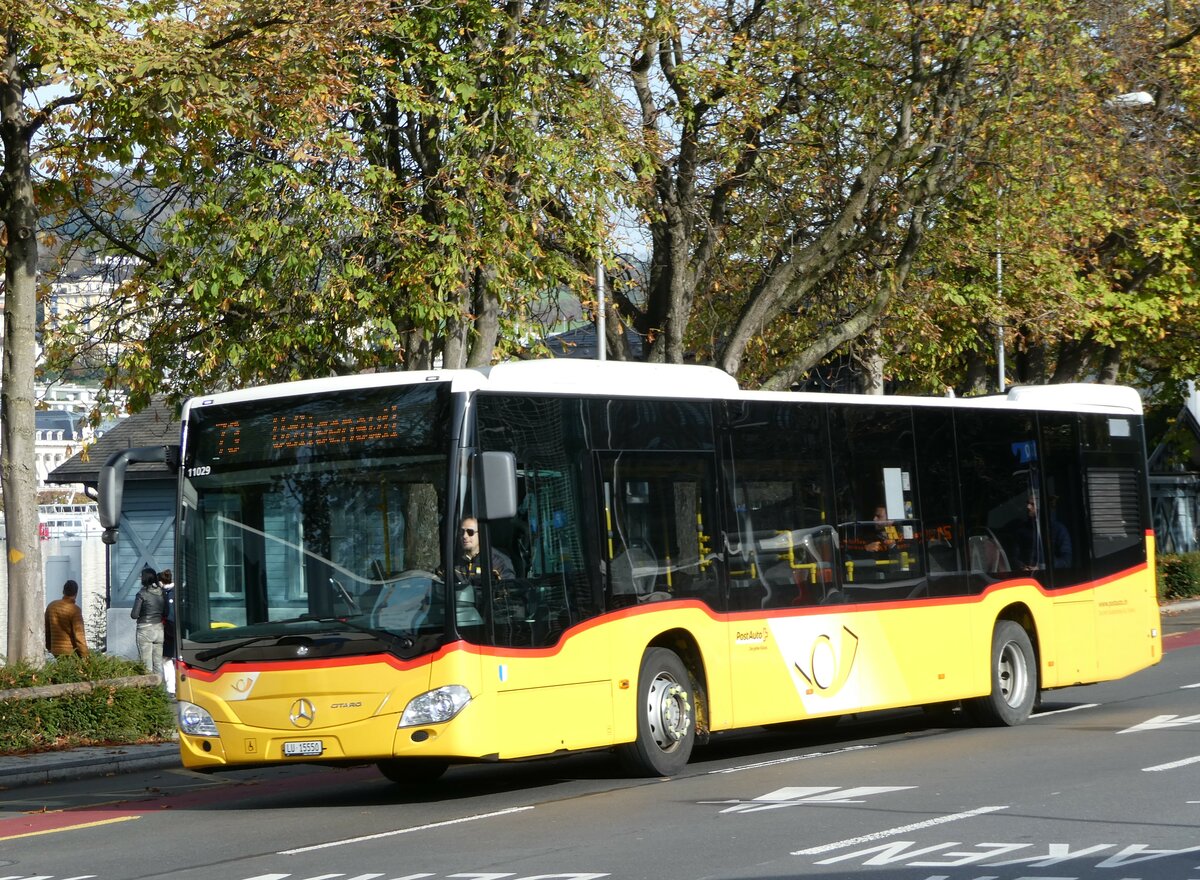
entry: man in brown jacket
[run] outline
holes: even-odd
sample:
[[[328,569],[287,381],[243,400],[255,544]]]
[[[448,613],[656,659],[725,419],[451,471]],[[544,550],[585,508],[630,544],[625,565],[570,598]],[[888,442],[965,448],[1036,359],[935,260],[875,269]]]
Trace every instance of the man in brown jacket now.
[[[81,610],[76,603],[79,587],[75,580],[69,579],[63,584],[63,598],[51,602],[47,607],[45,613],[45,634],[46,648],[57,657],[74,653],[87,658],[88,652]]]

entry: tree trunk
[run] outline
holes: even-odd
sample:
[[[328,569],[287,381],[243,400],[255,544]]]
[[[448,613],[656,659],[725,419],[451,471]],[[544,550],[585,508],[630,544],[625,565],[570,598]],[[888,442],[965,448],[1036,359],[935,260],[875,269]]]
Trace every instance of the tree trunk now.
[[[879,350],[880,342],[880,335],[879,328],[875,327],[863,335],[863,344],[864,348],[860,361],[863,367],[863,372],[861,381],[863,393],[867,395],[884,395],[884,360]]]
[[[4,151],[3,173],[0,177],[0,211],[3,221],[5,276],[4,343],[0,397],[0,486],[4,499],[8,584],[8,636],[7,657],[9,662],[28,661],[39,665],[44,659],[44,593],[38,524],[35,452],[34,381],[36,361],[35,338],[38,245],[30,146],[32,130],[25,121],[24,88],[13,54],[4,57],[0,80],[0,135]]]
[[[1122,351],[1120,345],[1114,345],[1103,350],[1102,362],[1099,370],[1098,381],[1103,384],[1116,384],[1118,378]]]
[[[467,347],[468,351],[465,361],[466,367],[484,367],[490,365],[500,334],[500,303],[492,284],[496,273],[490,269],[477,270],[472,284],[475,313],[474,333],[469,337]]]
[[[967,361],[965,375],[957,390],[958,395],[963,397],[980,396],[988,393],[991,362],[978,352],[967,351],[963,354]]]

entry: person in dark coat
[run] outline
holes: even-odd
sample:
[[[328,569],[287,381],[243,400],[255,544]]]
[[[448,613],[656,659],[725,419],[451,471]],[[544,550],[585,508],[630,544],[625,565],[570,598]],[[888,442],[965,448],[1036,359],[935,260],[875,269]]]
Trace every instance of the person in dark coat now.
[[[162,676],[164,634],[163,617],[166,607],[166,600],[156,572],[147,566],[141,573],[142,587],[135,598],[130,616],[137,621],[135,639],[140,661],[147,671]]]

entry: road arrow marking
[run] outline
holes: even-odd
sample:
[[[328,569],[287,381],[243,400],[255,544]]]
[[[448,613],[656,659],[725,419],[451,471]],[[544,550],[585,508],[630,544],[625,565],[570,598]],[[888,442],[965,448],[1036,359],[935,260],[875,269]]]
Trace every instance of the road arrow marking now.
[[[746,813],[806,805],[859,804],[864,802],[864,798],[872,795],[914,789],[916,786],[867,786],[847,788],[822,786],[818,787],[784,787],[749,801],[703,801],[704,804],[733,804],[720,812],[725,813]]]
[[[1147,721],[1118,732],[1118,734],[1151,730],[1170,729],[1200,723],[1200,715],[1182,716],[1167,714],[1157,716]]]

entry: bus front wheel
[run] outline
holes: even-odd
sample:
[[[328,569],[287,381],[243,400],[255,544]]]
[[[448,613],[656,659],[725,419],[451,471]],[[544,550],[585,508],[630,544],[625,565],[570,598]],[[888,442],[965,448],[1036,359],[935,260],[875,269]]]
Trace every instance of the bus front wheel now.
[[[991,693],[969,703],[972,714],[979,722],[995,726],[1014,726],[1028,720],[1038,694],[1036,658],[1029,635],[1023,627],[1011,620],[999,620],[993,633],[991,657]]]
[[[683,770],[690,758],[696,736],[693,689],[685,666],[674,652],[661,648],[649,648],[643,656],[638,681],[637,724],[637,740],[619,747],[618,752],[626,769],[639,776],[672,776]]]

